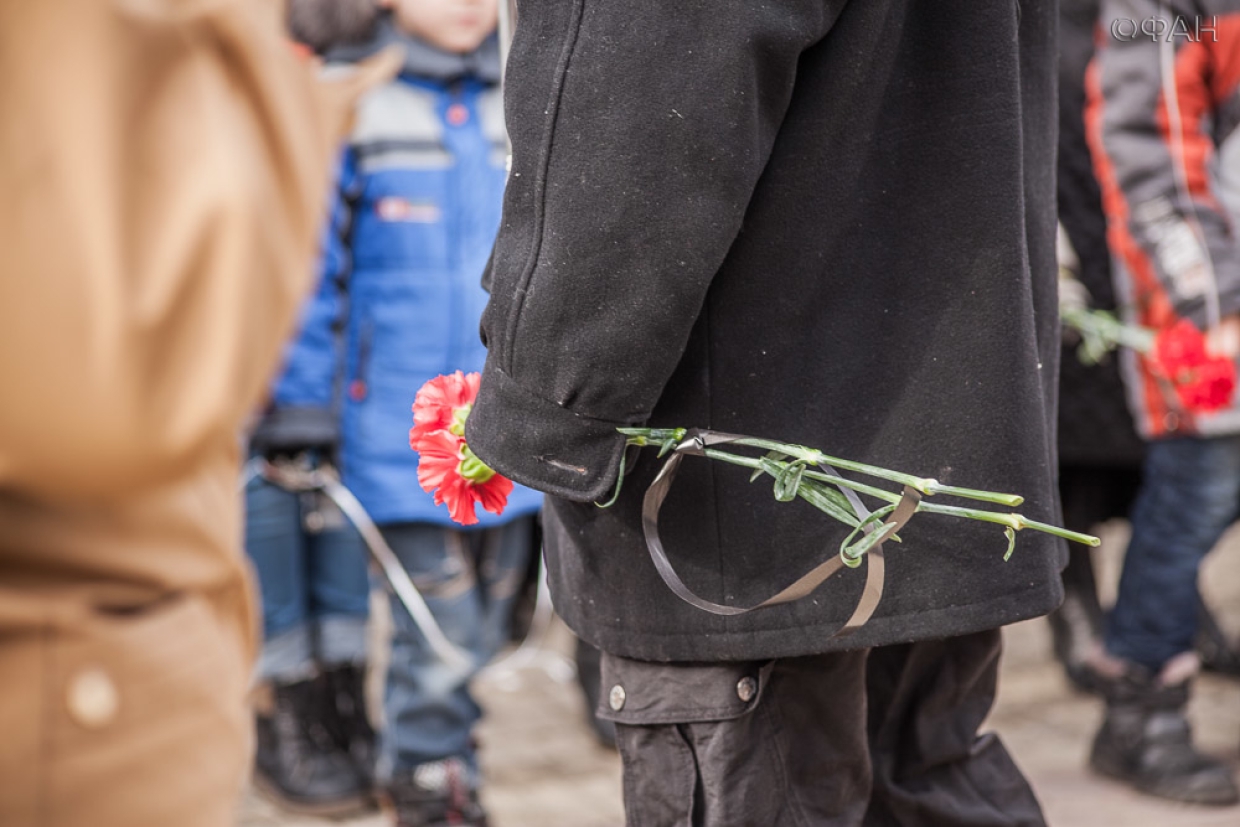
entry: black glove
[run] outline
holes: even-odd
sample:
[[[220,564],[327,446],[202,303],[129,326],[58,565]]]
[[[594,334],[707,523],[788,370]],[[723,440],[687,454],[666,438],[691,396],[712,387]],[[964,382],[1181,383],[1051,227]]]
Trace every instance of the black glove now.
[[[329,409],[314,407],[277,407],[268,412],[259,423],[251,437],[251,452],[269,459],[306,453],[313,453],[323,458],[330,459],[334,457],[339,441],[339,429],[337,419]]]

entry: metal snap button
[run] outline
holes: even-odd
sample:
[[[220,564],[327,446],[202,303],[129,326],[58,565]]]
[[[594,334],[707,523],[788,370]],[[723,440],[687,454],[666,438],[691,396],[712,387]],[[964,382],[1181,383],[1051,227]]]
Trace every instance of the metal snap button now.
[[[624,707],[626,700],[626,693],[624,689],[621,685],[617,684],[610,689],[609,698],[609,706],[614,711],[619,711]]]
[[[744,677],[738,682],[736,690],[737,694],[741,701],[747,703],[753,699],[757,693],[757,681],[751,677]]]
[[[81,671],[70,680],[67,691],[66,704],[71,718],[81,726],[92,729],[100,728],[112,722],[117,716],[120,704],[119,693],[114,681],[103,668],[93,667]]]

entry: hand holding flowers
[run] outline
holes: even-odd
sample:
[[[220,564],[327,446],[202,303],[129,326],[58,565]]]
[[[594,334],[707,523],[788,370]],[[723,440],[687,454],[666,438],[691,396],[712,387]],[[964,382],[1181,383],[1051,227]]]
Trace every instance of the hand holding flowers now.
[[[902,495],[880,487],[842,477],[833,469],[837,468],[905,486],[923,497],[939,495],[1006,506],[1019,506],[1023,500],[1020,496],[943,485],[938,481],[829,456],[815,449],[770,440],[728,435],[727,446],[750,447],[765,452],[763,456],[745,456],[715,446],[696,452],[707,458],[752,468],[751,482],[764,474],[773,478],[775,499],[785,501],[801,498],[854,530],[841,546],[840,554],[847,565],[855,567],[876,541],[870,524],[896,510]],[[458,372],[431,380],[419,390],[413,407],[414,425],[410,432],[410,446],[420,454],[418,477],[423,489],[434,494],[436,504],[447,504],[453,520],[463,525],[476,524],[475,502],[492,513],[501,514],[514,484],[476,458],[464,440],[464,427],[479,388],[480,374]],[[1005,558],[1011,554],[1017,530],[1033,529],[1095,546],[1099,540],[1011,513],[919,501],[915,512],[929,512],[1004,525],[1009,544]],[[621,428],[629,447],[658,446],[660,456],[675,450],[684,450],[695,433],[684,429]],[[855,494],[862,494],[883,503],[875,512],[862,514]],[[623,461],[616,489],[617,496],[624,479]]]

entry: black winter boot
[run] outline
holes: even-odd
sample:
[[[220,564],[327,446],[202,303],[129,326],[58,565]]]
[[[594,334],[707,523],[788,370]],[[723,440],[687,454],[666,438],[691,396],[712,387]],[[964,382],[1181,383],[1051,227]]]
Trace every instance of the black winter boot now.
[[[487,817],[470,782],[470,773],[464,761],[456,757],[422,764],[411,770],[404,770],[383,789],[384,802],[395,818],[395,827],[487,827]]]
[[[325,724],[336,746],[351,757],[358,774],[368,788],[373,784],[376,755],[376,735],[367,715],[365,697],[365,667],[354,665],[344,665],[323,670],[321,677],[327,698]]]
[[[328,714],[322,683],[318,679],[272,685],[273,706],[269,714],[259,714],[256,719],[257,745],[255,780],[258,787],[290,811],[318,815],[341,815],[357,811],[369,801],[368,787],[364,784],[347,753],[337,747],[325,724]]]
[[[1229,805],[1240,801],[1236,785],[1228,768],[1220,762],[1198,752],[1193,746],[1191,729],[1185,713],[1190,687],[1188,680],[1164,687],[1140,667],[1131,667],[1125,676],[1103,682],[1102,689],[1107,701],[1106,716],[1092,746],[1090,765],[1095,771],[1125,782],[1141,792],[1162,798],[1196,804]]]

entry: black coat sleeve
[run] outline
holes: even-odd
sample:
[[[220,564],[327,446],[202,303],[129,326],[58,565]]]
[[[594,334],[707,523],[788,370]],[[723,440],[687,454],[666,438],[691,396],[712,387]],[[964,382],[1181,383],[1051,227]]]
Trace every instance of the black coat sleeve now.
[[[766,163],[793,90],[799,55],[827,32],[844,0],[523,0],[508,71],[505,105],[514,154],[501,225],[489,272],[492,296],[481,325],[489,350],[481,391],[468,423],[468,443],[487,463],[514,480],[556,495],[583,501],[600,499],[614,482],[624,441],[614,428],[646,421],[678,363],[711,281],[741,229],[746,206]]]

